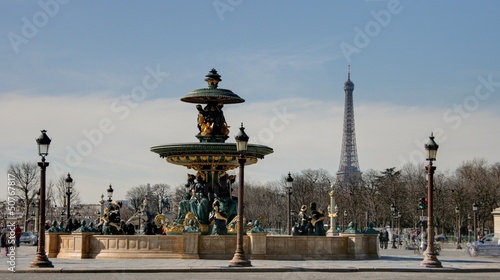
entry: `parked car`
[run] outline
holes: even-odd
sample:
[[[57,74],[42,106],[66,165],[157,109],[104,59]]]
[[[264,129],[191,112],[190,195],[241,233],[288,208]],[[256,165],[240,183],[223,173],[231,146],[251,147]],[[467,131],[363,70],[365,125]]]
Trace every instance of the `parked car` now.
[[[484,256],[500,256],[500,238],[493,233],[485,236],[477,241],[472,242],[467,244],[467,252],[470,256],[475,257],[479,255]]]
[[[436,235],[435,237],[435,241],[440,242],[447,242],[448,240],[447,236],[443,235]]]
[[[20,243],[30,244],[34,246],[36,246],[38,242],[38,235],[31,232],[22,232],[20,239]]]

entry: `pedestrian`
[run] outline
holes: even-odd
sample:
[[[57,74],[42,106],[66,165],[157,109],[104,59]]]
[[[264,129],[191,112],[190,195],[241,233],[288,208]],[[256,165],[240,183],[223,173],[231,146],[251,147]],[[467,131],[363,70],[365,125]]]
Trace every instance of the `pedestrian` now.
[[[384,249],[387,249],[389,238],[389,234],[387,230],[385,228],[383,231],[383,243]]]
[[[147,235],[155,235],[154,230],[153,232],[153,227],[151,222],[147,222],[144,228],[144,234]]]
[[[22,234],[22,230],[19,225],[20,224],[16,224],[15,231],[14,230],[15,234],[15,239],[16,247],[19,247],[20,245],[20,238]]]
[[[0,237],[0,256],[1,254],[1,248],[5,248],[5,255],[7,256],[8,251],[7,238],[7,230],[4,229],[1,234]]]
[[[379,237],[379,243],[380,249],[383,249],[383,242],[384,244],[383,239],[384,238],[383,231],[385,230],[381,230],[379,233],[378,239]]]

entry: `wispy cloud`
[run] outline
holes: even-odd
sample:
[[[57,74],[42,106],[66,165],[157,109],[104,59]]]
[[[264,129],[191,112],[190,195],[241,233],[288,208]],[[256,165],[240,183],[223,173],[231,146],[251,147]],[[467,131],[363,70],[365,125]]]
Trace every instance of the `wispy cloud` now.
[[[48,174],[50,179],[57,179],[56,172],[71,172],[78,184],[82,198],[87,202],[96,201],[110,183],[115,187],[117,198],[123,198],[129,187],[140,184],[161,182],[176,186],[184,183],[187,173],[194,171],[167,163],[149,150],[151,146],[183,142],[196,142],[196,111],[194,105],[183,103],[177,99],[163,99],[147,100],[132,111],[127,119],[121,121],[110,111],[109,106],[113,99],[92,95],[62,98],[4,94],[0,99],[0,118],[13,121],[4,122],[4,131],[9,131],[9,137],[1,137],[0,145],[5,148],[1,153],[1,168],[6,170],[10,162],[38,160],[35,141],[40,129],[46,129],[53,141],[48,159],[51,163]],[[247,179],[264,182],[274,180],[289,171],[297,171],[309,168],[323,168],[333,174],[337,171],[342,137],[343,104],[303,98],[278,99],[272,102],[252,102],[225,106],[225,115],[231,127],[229,142],[233,142],[239,123],[243,121],[252,142],[271,146],[275,152],[246,170]],[[395,106],[387,103],[355,106],[358,153],[362,170],[372,169],[379,170],[402,164],[401,158],[411,162],[411,152],[423,150],[421,142],[426,140],[431,131],[441,128],[446,134],[446,138],[436,139],[440,145],[440,156],[437,162],[442,170],[456,168],[462,161],[482,156],[492,162],[500,158],[500,152],[494,139],[500,139],[500,132],[490,130],[500,121],[498,114],[487,111],[478,111],[458,129],[452,130],[440,119],[443,109]],[[89,154],[82,156],[81,162],[76,165],[67,164],[68,147],[75,149],[85,136],[81,131],[94,129],[101,118],[110,118],[116,127],[112,132],[105,134],[101,143],[94,146]],[[12,117],[23,113],[23,118]],[[72,170],[62,170],[65,166]]]

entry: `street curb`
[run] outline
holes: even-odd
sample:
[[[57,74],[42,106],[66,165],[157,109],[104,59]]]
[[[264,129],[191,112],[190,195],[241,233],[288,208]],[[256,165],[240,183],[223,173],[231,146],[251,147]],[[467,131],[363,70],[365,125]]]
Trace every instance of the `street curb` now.
[[[500,272],[500,268],[412,268],[361,268],[353,267],[323,268],[285,267],[229,267],[225,266],[219,267],[186,267],[164,268],[25,268],[16,270],[16,273],[180,273],[184,272],[195,273],[220,272],[236,272],[240,273],[263,272],[273,272],[277,273],[284,272],[339,272],[343,273],[364,272],[396,272],[394,273],[405,272],[432,273],[485,273]],[[11,272],[6,270],[1,270],[0,273]]]

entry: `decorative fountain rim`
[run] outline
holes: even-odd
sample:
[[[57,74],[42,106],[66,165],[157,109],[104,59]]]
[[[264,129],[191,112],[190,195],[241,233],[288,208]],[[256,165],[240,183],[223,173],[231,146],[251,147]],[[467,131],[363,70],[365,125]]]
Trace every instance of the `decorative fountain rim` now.
[[[162,145],[151,147],[151,151],[157,153],[163,158],[167,157],[195,155],[199,156],[208,155],[220,155],[239,156],[239,153],[236,149],[236,143],[231,143],[201,142],[203,143],[194,142],[192,143],[182,143]],[[273,153],[273,149],[267,146],[255,144],[249,144],[245,156],[247,158],[257,158],[262,159],[266,155]]]
[[[233,104],[242,103],[246,101],[230,90],[229,89],[213,88],[202,88],[200,89],[196,89],[189,93],[184,97],[179,100],[190,103],[199,103],[206,104],[211,101],[216,102],[227,104]]]

